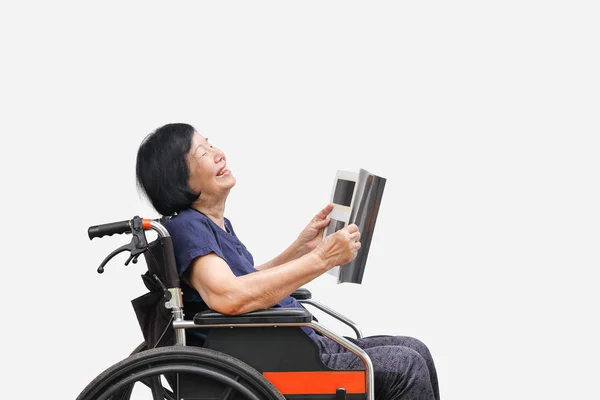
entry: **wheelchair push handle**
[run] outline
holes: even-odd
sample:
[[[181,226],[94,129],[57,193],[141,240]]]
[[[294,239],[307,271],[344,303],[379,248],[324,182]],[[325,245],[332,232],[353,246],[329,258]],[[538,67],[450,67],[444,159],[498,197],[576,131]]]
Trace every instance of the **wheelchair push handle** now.
[[[167,221],[169,217],[164,217],[156,220],[148,219],[143,219],[136,215],[133,219],[88,227],[88,235],[91,240],[96,237],[100,237],[126,233],[133,236],[131,242],[120,247],[113,251],[103,260],[98,269],[98,273],[103,273],[105,265],[115,256],[120,253],[128,251],[131,254],[125,263],[126,267],[130,262],[137,263],[138,257],[148,249],[148,243],[144,231],[150,229],[156,231],[161,239],[168,259],[167,263],[172,265],[168,266],[167,271],[168,279],[169,283],[174,282],[179,283],[177,274],[170,273],[172,268],[175,272],[173,246],[169,233],[161,223]]]
[[[119,234],[136,232],[142,229],[145,230],[153,229],[158,231],[160,237],[169,236],[161,225],[160,227],[160,222],[163,222],[164,218],[155,220],[147,219],[143,219],[137,216],[133,218],[134,219],[110,223],[92,226],[88,228],[88,235],[91,241],[95,237],[111,236],[114,234]]]
[[[122,221],[104,224],[92,226],[88,228],[88,235],[91,240],[97,237],[110,236],[116,234],[131,233],[131,220]]]

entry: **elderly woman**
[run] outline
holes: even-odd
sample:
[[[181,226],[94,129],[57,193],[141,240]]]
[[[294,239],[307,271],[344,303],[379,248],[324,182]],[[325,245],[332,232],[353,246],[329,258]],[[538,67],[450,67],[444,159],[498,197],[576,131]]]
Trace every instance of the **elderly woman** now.
[[[323,230],[328,224],[332,205],[326,206],[313,218],[290,246],[272,260],[260,265],[255,265],[252,255],[236,235],[231,222],[224,216],[226,200],[237,180],[228,168],[225,154],[187,124],[176,123],[165,125],[149,135],[142,143],[138,151],[136,169],[138,183],[158,212],[166,216],[175,216],[166,224],[173,240],[178,270],[181,277],[185,307],[195,312],[210,309],[226,314],[239,314],[272,307],[303,307],[290,294],[296,289],[309,282],[335,266],[346,264],[355,258],[360,246],[360,233],[356,225],[352,224],[323,239]],[[375,391],[377,399],[440,399],[436,372],[430,352],[423,343],[414,338],[397,336],[374,336],[351,340],[367,352],[373,363],[375,375]],[[306,334],[317,343],[323,363],[334,369],[363,369],[362,363],[356,356],[328,338],[318,334],[308,327],[302,327]],[[202,345],[208,332],[199,330],[188,330],[189,344]]]

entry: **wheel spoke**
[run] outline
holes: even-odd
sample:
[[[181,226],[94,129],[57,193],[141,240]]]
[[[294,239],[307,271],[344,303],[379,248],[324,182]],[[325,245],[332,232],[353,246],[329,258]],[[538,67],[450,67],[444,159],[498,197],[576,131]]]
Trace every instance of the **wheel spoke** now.
[[[162,379],[160,377],[159,379],[162,383],[161,382],[162,389],[164,393],[164,397],[168,400],[179,400],[179,397],[176,398],[173,392],[168,388],[170,385],[168,381],[164,375],[163,374]]]
[[[159,377],[154,377],[152,378],[151,379],[151,388],[153,399],[154,400],[164,400],[164,397],[161,383]]]

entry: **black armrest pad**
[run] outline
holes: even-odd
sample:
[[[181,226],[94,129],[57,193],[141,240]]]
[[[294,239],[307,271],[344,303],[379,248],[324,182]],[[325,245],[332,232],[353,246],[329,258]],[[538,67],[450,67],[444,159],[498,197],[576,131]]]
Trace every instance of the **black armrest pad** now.
[[[196,325],[210,325],[217,324],[230,325],[254,323],[266,323],[270,324],[293,323],[310,323],[312,320],[312,315],[308,310],[301,308],[270,308],[272,309],[260,310],[238,315],[226,315],[210,310],[205,311],[198,313],[194,316],[193,320]]]
[[[291,295],[291,297],[295,298],[297,300],[307,300],[312,298],[312,294],[311,293],[308,289],[304,288],[297,288]]]

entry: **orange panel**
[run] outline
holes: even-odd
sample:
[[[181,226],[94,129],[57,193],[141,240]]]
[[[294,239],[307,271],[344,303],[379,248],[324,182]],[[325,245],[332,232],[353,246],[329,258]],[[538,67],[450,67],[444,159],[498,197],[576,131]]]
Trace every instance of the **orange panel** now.
[[[145,229],[150,229],[151,227],[151,219],[143,219],[142,223],[142,227]]]
[[[365,393],[365,371],[312,371],[310,372],[264,372],[263,374],[283,395],[304,394],[335,394],[337,388],[345,388],[347,394],[358,394]]]

